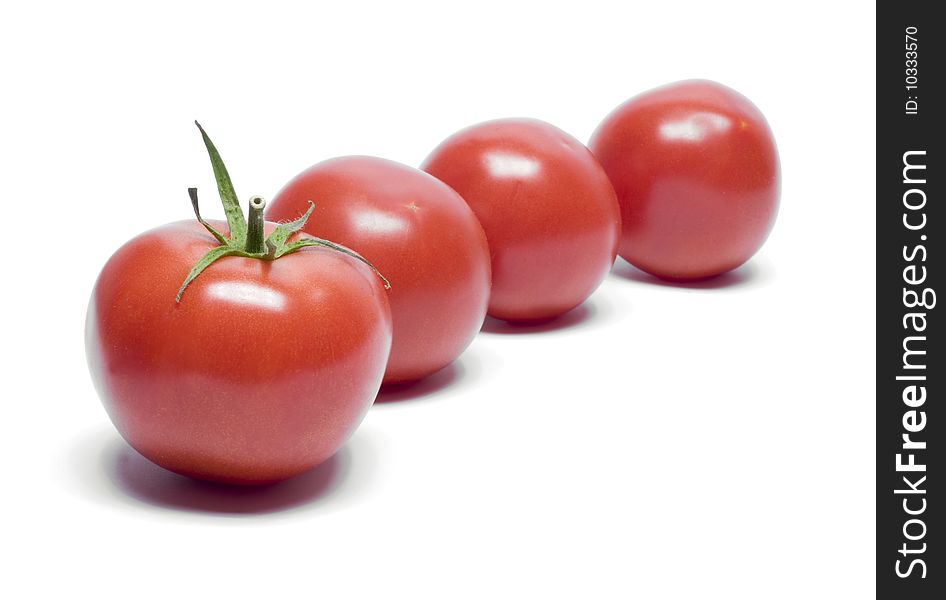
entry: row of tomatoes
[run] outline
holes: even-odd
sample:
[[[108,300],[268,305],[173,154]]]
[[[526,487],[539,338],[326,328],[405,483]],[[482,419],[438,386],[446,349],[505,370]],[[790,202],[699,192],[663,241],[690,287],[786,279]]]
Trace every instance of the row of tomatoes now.
[[[197,220],[168,224],[134,238],[112,256],[97,281],[88,312],[86,334],[89,368],[109,415],[124,438],[145,457],[170,470],[198,478],[241,484],[277,481],[305,471],[333,455],[360,422],[382,385],[416,381],[452,363],[472,341],[487,315],[515,323],[552,319],[580,305],[601,283],[618,255],[658,277],[681,280],[710,277],[740,266],[760,247],[774,222],[779,196],[779,164],[772,135],[761,113],[742,95],[713,82],[687,81],[645,92],[617,108],[597,129],[588,147],[547,122],[519,119],[491,121],[457,132],[434,150],[419,170],[375,157],[343,157],[316,164],[289,182],[266,207],[261,197],[251,198],[248,218],[244,217],[222,159],[202,129],[228,222],[205,222],[199,215],[196,190],[191,190]]]

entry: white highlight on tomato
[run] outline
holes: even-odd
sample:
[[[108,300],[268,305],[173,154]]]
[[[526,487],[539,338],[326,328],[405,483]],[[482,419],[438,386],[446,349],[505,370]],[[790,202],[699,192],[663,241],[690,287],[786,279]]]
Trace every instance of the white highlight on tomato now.
[[[371,211],[365,210],[359,212],[353,216],[355,230],[373,231],[382,234],[388,234],[395,233],[407,229],[402,216],[382,211]]]
[[[667,122],[661,125],[659,129],[660,136],[665,139],[699,142],[710,134],[717,132],[723,132],[729,129],[732,125],[729,119],[718,114],[704,112],[700,112],[678,121]]]
[[[526,178],[534,175],[540,170],[540,165],[538,161],[520,155],[494,152],[486,155],[485,160],[492,175],[500,177]]]
[[[276,290],[268,287],[248,282],[238,282],[229,281],[225,282],[215,282],[209,286],[208,293],[218,299],[238,304],[254,306],[269,310],[280,310],[285,307],[286,299],[284,295]]]

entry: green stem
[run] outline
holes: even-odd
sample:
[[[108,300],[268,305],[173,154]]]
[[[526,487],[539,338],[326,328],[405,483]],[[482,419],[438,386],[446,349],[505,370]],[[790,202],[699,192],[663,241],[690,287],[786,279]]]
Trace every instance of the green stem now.
[[[263,213],[267,202],[260,196],[253,196],[249,201],[249,211],[247,235],[244,251],[251,254],[259,254],[265,252],[264,233],[264,217]]]
[[[178,290],[176,301],[180,302],[182,295],[197,276],[219,259],[226,257],[239,257],[271,261],[310,246],[323,246],[351,256],[366,264],[380,277],[386,289],[390,287],[389,283],[373,265],[354,251],[328,241],[306,236],[290,241],[291,237],[302,229],[314,210],[314,204],[310,201],[308,210],[300,217],[290,222],[276,224],[268,238],[264,236],[264,210],[267,202],[258,195],[249,199],[249,219],[243,214],[227,170],[217,150],[204,130],[197,124],[210,157],[221,199],[229,228],[229,238],[225,236],[200,216],[196,187],[188,189],[195,215],[200,223],[211,233],[220,245],[211,248],[193,267]]]

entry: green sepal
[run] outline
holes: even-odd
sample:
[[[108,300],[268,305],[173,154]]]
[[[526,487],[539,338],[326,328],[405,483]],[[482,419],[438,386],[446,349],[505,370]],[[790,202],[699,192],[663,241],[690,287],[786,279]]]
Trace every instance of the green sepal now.
[[[199,210],[199,205],[197,192],[197,188],[188,188],[188,192],[190,197],[193,209],[197,219],[218,241],[221,245],[229,245],[229,242],[225,236],[217,230],[205,220],[201,217]]]
[[[273,259],[284,254],[283,250],[289,237],[303,228],[314,209],[314,203],[310,201],[308,210],[300,217],[288,223],[279,223],[276,228],[265,241],[268,255]]]
[[[178,291],[175,301],[179,303],[183,293],[188,286],[200,273],[217,260],[225,256],[246,254],[227,245],[214,247],[210,250],[197,262],[188,275]]]
[[[227,170],[215,146],[199,123],[194,121],[199,129],[208,152],[217,183],[218,189],[230,231],[230,242],[242,247],[247,236],[247,224],[237,196]]]
[[[310,237],[301,239],[285,245],[282,250],[276,252],[273,259],[277,259],[288,254],[295,252],[303,248],[316,246],[328,248],[355,258],[369,267],[383,282],[385,289],[390,289],[391,285],[389,281],[373,264],[356,252],[338,244],[319,238]]]

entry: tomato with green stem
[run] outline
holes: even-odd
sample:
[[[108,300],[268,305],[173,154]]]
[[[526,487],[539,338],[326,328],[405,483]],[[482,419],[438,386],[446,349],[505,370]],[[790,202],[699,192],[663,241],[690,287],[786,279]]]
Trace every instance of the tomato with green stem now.
[[[392,324],[384,280],[371,265],[352,250],[300,232],[312,210],[285,224],[265,223],[263,217],[264,201],[259,196],[249,200],[249,220],[244,217],[226,169],[214,145],[202,130],[228,223],[208,222],[199,215],[196,189],[189,190],[197,220],[172,223],[141,234],[124,245],[108,260],[95,285],[87,314],[86,343],[90,372],[107,412],[122,436],[141,454],[162,467],[192,477],[233,484],[258,484],[278,481],[302,473],[331,457],[354,431],[377,395],[390,349]]]

